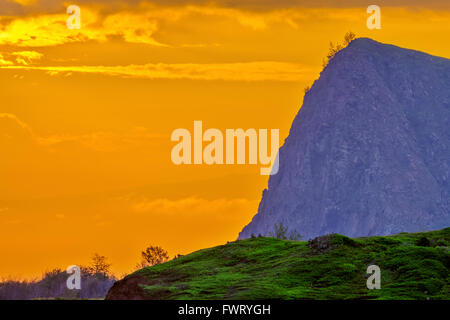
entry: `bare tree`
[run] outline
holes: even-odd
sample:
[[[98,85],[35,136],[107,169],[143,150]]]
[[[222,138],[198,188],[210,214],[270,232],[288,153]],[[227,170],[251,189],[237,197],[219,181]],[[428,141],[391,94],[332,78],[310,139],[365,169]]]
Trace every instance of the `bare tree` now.
[[[94,275],[97,274],[107,276],[110,274],[110,270],[111,264],[107,262],[109,261],[108,260],[106,256],[102,256],[97,253],[95,253],[92,258],[90,266],[88,268],[90,273]]]

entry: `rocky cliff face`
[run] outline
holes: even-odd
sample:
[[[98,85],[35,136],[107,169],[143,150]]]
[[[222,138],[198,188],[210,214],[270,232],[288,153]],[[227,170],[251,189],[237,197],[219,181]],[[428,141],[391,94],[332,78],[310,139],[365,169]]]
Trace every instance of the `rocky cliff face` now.
[[[401,232],[413,232],[449,227],[450,221],[450,60],[415,51],[379,43],[365,38],[355,40],[332,59],[305,97],[303,105],[293,123],[289,135],[279,153],[280,167],[278,174],[270,177],[268,189],[264,191],[258,212],[250,223],[240,232],[239,238],[247,238],[254,234],[264,235],[273,230],[273,226],[280,222],[301,233],[306,239],[329,233],[338,233],[350,236],[386,235]]]

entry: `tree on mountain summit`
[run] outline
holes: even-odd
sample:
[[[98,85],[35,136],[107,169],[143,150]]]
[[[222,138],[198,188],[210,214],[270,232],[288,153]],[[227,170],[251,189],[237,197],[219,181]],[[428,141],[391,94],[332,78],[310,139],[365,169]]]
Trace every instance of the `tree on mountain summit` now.
[[[350,31],[345,34],[344,39],[344,44],[339,44],[338,42],[335,46],[332,41],[331,43],[330,41],[329,51],[326,57],[323,61],[323,67],[327,66],[330,60],[332,60],[337,53],[346,47],[356,38],[356,34],[351,31]]]

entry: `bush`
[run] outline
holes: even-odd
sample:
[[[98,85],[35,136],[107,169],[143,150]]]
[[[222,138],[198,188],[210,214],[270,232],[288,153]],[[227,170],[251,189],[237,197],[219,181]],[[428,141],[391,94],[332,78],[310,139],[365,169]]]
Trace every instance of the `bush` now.
[[[431,242],[427,237],[423,236],[417,241],[417,245],[420,246],[425,247],[429,247],[431,246]]]
[[[356,35],[352,32],[350,31],[345,34],[344,39],[344,44],[339,44],[338,42],[335,46],[332,41],[331,43],[330,41],[329,51],[327,55],[323,60],[323,67],[325,68],[328,64],[334,57],[336,54],[347,46],[356,38]]]
[[[143,251],[141,253],[142,260],[141,260],[140,264],[137,265],[138,270],[139,269],[155,265],[166,262],[169,258],[169,254],[166,250],[159,246],[149,246]]]
[[[289,232],[287,226],[285,226],[280,222],[279,224],[275,224],[273,232],[269,232],[269,236],[277,239],[286,240],[301,240],[302,236],[302,235],[295,230],[295,229]]]

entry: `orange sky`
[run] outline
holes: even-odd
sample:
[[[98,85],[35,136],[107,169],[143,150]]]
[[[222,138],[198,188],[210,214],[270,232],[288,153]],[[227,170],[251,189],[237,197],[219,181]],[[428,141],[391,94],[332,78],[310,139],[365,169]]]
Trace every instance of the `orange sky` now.
[[[340,41],[349,29],[361,36],[450,58],[450,8],[447,1],[395,1],[381,1],[382,30],[366,29],[366,1],[341,1],[338,8],[330,1],[282,1],[272,0],[228,2],[184,1],[73,1],[82,9],[82,29],[67,30],[65,9],[69,3],[56,0],[0,0],[0,276],[35,277],[48,268],[87,263],[94,252],[108,256],[117,275],[131,271],[139,259],[140,250],[150,244],[162,245],[172,256],[235,240],[239,232],[256,212],[261,194],[267,183],[267,177],[259,175],[260,165],[176,166],[170,160],[172,131],[178,128],[192,129],[194,120],[202,120],[204,128],[279,128],[281,145],[302,102],[303,89],[317,79],[330,41]]]

